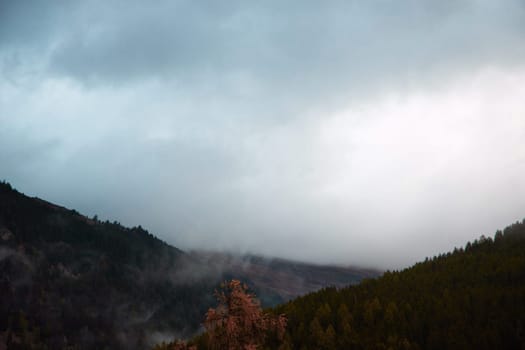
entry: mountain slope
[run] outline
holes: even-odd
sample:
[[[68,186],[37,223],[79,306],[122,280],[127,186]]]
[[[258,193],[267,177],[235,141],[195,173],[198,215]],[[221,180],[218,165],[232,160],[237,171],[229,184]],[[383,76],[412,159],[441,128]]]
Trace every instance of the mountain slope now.
[[[220,267],[225,279],[239,279],[249,284],[255,291],[264,306],[273,306],[290,300],[298,296],[313,292],[327,286],[340,287],[356,284],[364,278],[376,277],[380,274],[378,270],[349,267],[318,265],[281,259],[273,259],[251,255],[238,255],[215,252],[201,252],[191,252],[193,257],[205,265]]]
[[[11,348],[27,348],[28,344],[46,344],[48,348],[59,349],[74,345],[80,348],[142,348],[157,340],[148,338],[155,332],[172,332],[176,330],[182,334],[191,334],[197,329],[202,315],[213,300],[210,291],[219,280],[192,279],[190,258],[181,251],[168,245],[141,228],[125,228],[118,224],[91,220],[75,212],[38,199],[26,197],[3,183],[0,188],[0,313],[5,316],[0,319],[0,330],[5,343],[11,342]]]
[[[295,349],[525,349],[525,220],[496,233],[494,239],[483,237],[461,249],[429,259],[400,272],[386,272],[382,277],[342,289],[328,288],[296,299],[275,309],[275,313],[285,313],[289,319],[287,339],[288,347]]]
[[[235,277],[248,283],[268,306],[323,286],[354,283],[374,272],[348,268],[324,267],[253,257],[224,258],[232,255],[211,253],[215,257],[222,256],[222,264],[206,255],[188,254],[161,241],[140,227],[126,228],[117,223],[101,222],[37,198],[30,198],[15,190],[7,183],[0,183],[0,316],[0,349],[8,343],[10,349],[70,349],[142,349],[162,340],[192,335],[198,330],[204,314],[215,302],[213,291],[222,280]]]

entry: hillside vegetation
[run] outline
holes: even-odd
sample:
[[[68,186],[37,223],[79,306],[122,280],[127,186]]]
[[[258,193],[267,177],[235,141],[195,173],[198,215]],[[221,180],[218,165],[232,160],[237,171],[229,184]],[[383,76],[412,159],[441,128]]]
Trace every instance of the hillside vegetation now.
[[[213,301],[212,290],[222,277],[205,279],[194,277],[194,265],[185,253],[168,245],[140,227],[126,228],[116,222],[103,222],[83,216],[78,213],[35,198],[28,197],[11,188],[10,184],[2,183],[0,187],[0,316],[0,349],[3,343],[10,349],[143,349],[158,341],[165,331],[170,335],[175,331],[184,336],[193,335],[200,325],[202,316]]]
[[[146,349],[164,340],[192,337],[202,327],[203,317],[215,301],[213,292],[224,279],[236,278],[249,285],[258,295],[264,306],[271,306],[326,285],[339,285],[355,283],[377,272],[358,269],[321,266],[250,256],[233,256],[221,253],[189,254],[163,242],[141,227],[127,228],[116,222],[102,221],[36,198],[29,197],[15,190],[7,182],[0,182],[0,349]]]
[[[264,339],[235,338],[235,328],[227,322],[218,327],[206,327],[208,331],[186,343],[178,341],[157,346],[159,350],[230,349],[278,349],[282,350],[333,349],[404,349],[408,350],[429,349],[525,349],[525,220],[497,232],[493,238],[482,237],[460,249],[428,259],[402,271],[388,271],[379,278],[363,280],[360,284],[340,289],[333,287],[309,294],[267,311],[285,321],[286,327],[284,334],[277,337],[270,332]],[[233,319],[235,324],[254,321],[250,313],[245,312]],[[221,307],[231,313],[237,310],[236,303],[229,303]],[[220,344],[235,344],[226,348]]]
[[[296,299],[273,310],[278,314],[285,314],[288,319],[286,347],[294,349],[482,349],[525,349],[525,220],[496,233],[494,238],[482,237],[460,249],[428,259],[402,271],[385,272],[381,278],[365,280],[358,285],[341,289],[329,288]]]
[[[205,311],[215,304],[213,292],[222,280],[235,277],[233,271],[216,269],[217,257],[207,260],[169,246],[140,227],[126,228],[116,222],[103,222],[39,199],[25,196],[6,183],[0,183],[0,323],[0,349],[146,349],[161,341],[192,336],[209,318]],[[379,278],[365,280],[359,284],[341,288],[331,287],[300,297],[262,313],[255,307],[249,315],[258,314],[262,320],[272,320],[271,313],[286,320],[286,329],[280,337],[258,335],[259,349],[525,349],[525,220],[497,232],[493,238],[483,237],[460,248],[424,261],[402,271],[388,271]],[[259,276],[263,271],[270,280],[274,270],[282,282],[285,276],[305,276],[314,271],[319,277],[312,276],[310,285],[319,280],[328,281],[327,276],[345,276],[340,270],[310,269],[305,265],[289,264],[283,260],[269,263],[255,259],[247,270],[236,270],[268,290],[289,291],[262,282]],[[214,336],[203,334],[186,345],[220,349],[222,329],[213,326]],[[280,295],[266,296],[271,301]],[[164,347],[173,348],[177,342]]]

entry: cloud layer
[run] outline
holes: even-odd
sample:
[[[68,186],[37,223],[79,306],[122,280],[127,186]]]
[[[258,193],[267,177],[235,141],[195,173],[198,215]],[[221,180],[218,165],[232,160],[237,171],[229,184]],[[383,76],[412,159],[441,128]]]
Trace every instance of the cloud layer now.
[[[231,249],[320,262],[358,263],[383,267],[400,266],[453,247],[525,216],[525,187],[519,179],[525,177],[525,81],[524,4],[519,1],[367,2],[361,1],[281,3],[161,1],[149,6],[141,2],[100,1],[39,3],[20,2],[0,3],[0,175],[23,191],[128,225],[142,224],[171,243],[186,248]]]

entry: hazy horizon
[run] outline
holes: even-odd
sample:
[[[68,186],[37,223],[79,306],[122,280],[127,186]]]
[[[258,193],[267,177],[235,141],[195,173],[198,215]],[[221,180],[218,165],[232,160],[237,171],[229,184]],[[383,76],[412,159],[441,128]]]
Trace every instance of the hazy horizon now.
[[[0,176],[21,191],[98,218],[143,227],[178,248],[245,252],[309,262],[392,268],[404,267],[430,256],[457,248],[482,235],[490,235],[525,216],[525,4],[518,0],[495,2],[476,0],[431,2],[403,1],[337,1],[324,4],[306,1],[252,3],[241,1],[214,2],[162,1],[152,3],[96,0],[84,2],[0,2]]]

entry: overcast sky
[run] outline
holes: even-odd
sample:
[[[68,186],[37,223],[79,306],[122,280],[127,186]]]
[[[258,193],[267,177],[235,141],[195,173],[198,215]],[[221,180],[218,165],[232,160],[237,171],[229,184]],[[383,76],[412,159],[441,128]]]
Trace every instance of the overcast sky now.
[[[64,1],[0,1],[0,176],[25,193],[129,226],[141,225],[170,243],[184,249],[224,249],[311,261],[399,268],[453,248],[525,217],[525,5],[524,1],[418,1]]]

